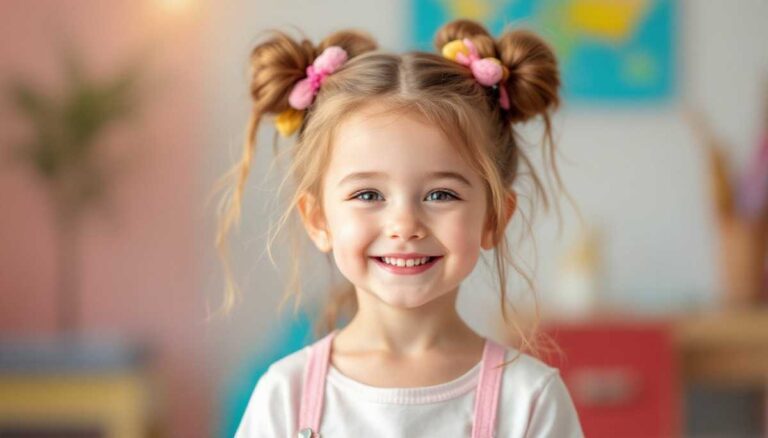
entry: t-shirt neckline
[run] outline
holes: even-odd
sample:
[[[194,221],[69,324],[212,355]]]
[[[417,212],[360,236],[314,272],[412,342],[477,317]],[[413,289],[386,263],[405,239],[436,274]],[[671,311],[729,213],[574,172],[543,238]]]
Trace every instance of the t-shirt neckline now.
[[[482,357],[473,367],[460,376],[450,381],[434,385],[418,387],[379,387],[368,385],[353,379],[343,374],[332,364],[328,363],[327,381],[351,397],[378,403],[401,404],[422,404],[442,402],[461,396],[476,388],[482,363]],[[488,340],[486,338],[483,351],[484,353],[487,347]]]

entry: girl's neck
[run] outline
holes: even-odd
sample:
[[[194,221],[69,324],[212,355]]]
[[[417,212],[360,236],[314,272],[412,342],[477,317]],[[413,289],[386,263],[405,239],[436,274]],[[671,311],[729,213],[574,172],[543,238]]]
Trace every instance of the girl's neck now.
[[[457,289],[435,300],[417,308],[409,309],[397,308],[384,303],[374,296],[364,291],[357,291],[358,311],[350,322],[337,335],[337,345],[343,345],[346,351],[375,352],[399,357],[417,356],[436,350],[450,351],[463,350],[470,346],[482,343],[483,339],[472,330],[461,318],[456,309]]]

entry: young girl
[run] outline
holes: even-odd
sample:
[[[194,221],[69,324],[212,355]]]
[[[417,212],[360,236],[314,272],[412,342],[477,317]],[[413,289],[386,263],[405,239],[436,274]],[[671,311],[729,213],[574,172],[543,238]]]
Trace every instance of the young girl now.
[[[266,114],[275,114],[276,129],[285,136],[297,134],[287,175],[297,184],[280,226],[295,208],[312,243],[332,260],[347,282],[347,291],[334,295],[328,310],[329,325],[320,340],[275,362],[256,384],[236,437],[579,437],[582,433],[576,411],[557,369],[515,348],[478,335],[458,315],[455,304],[461,283],[473,270],[482,250],[494,250],[499,276],[501,311],[506,322],[505,265],[511,262],[504,230],[517,209],[518,198],[513,186],[520,172],[520,161],[531,167],[519,147],[514,126],[541,114],[553,169],[557,177],[548,111],[558,105],[559,74],[553,51],[531,31],[508,31],[496,40],[478,23],[461,19],[445,25],[434,38],[438,54],[415,52],[400,55],[381,52],[369,35],[356,31],[334,32],[316,47],[306,40],[298,42],[278,30],[251,53],[253,109],[244,156],[229,175],[234,180],[227,210],[222,215],[218,243],[222,250],[229,228],[238,221],[244,183],[249,170],[257,129]],[[341,329],[335,327],[342,303],[351,305],[351,320]],[[228,304],[235,295],[233,283],[228,282]],[[529,168],[536,188],[542,188],[533,168]]]

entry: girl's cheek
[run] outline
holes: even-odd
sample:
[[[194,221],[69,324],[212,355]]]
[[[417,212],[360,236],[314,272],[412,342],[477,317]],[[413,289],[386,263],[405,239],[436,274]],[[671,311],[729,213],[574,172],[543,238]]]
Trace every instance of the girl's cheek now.
[[[467,213],[453,218],[453,220],[445,222],[441,228],[443,230],[439,234],[439,239],[447,248],[448,251],[459,257],[453,260],[461,260],[461,264],[466,264],[473,265],[479,257],[481,241],[480,223],[475,216]]]
[[[453,215],[442,222],[443,236],[455,244],[467,247],[471,247],[475,245],[480,246],[480,222],[474,213],[466,210],[462,210]],[[478,231],[476,234],[474,230]]]
[[[377,234],[375,222],[369,218],[363,217],[351,211],[347,211],[347,215],[343,218],[339,218],[334,227],[334,248],[343,263],[349,265],[350,263],[354,264],[362,256],[366,256],[371,243],[375,240]]]
[[[340,239],[350,240],[359,239],[360,237],[369,233],[373,222],[371,217],[353,209],[346,209],[341,215],[337,217],[335,230]]]
[[[449,251],[456,253],[456,254],[465,258],[473,256],[475,253],[479,253],[480,243],[480,239],[475,236],[468,228],[457,228],[449,231],[451,233],[444,236],[445,242],[444,244],[449,247]]]

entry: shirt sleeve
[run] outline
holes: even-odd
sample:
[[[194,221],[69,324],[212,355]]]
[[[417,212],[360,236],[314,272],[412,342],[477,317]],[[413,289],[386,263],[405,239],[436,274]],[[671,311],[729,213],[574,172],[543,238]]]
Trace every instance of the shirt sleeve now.
[[[289,388],[288,382],[282,381],[268,370],[258,381],[252,394],[235,435],[235,438],[282,438],[292,436],[292,415],[293,410],[290,405]]]
[[[551,437],[576,438],[584,438],[577,412],[569,393],[558,370],[548,377],[533,405],[528,430],[526,434],[526,438],[547,438]]]

